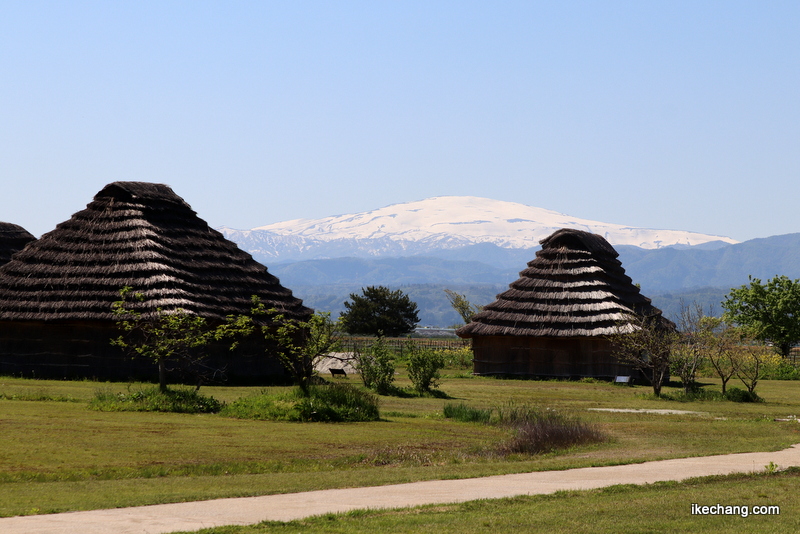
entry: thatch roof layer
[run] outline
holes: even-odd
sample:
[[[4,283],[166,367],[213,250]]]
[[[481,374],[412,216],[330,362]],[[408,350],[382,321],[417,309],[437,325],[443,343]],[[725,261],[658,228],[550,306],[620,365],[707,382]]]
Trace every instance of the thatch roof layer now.
[[[493,336],[572,337],[596,337],[614,334],[631,314],[660,317],[661,311],[652,306],[650,299],[644,297],[626,274],[613,247],[601,236],[578,230],[562,229],[541,241],[543,247],[520,274],[520,278],[475,316],[469,324],[457,330],[460,337]]]
[[[211,319],[221,319],[228,315],[249,312],[252,295],[258,295],[267,307],[276,307],[291,318],[306,318],[312,312],[259,263],[197,216],[188,204],[166,185],[140,182],[115,182],[102,189],[86,207],[19,253],[0,270],[0,320],[113,320],[110,304],[119,299],[119,289],[128,285],[146,297],[140,308],[144,313],[181,308]]]
[[[13,254],[23,249],[29,243],[37,239],[22,227],[15,224],[4,222],[0,222],[0,267],[10,261]]]

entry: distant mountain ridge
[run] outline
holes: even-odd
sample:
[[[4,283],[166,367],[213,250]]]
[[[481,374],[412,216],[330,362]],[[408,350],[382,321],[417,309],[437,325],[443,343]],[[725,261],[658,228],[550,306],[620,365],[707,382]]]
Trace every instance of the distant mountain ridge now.
[[[730,289],[748,283],[748,275],[766,280],[778,274],[800,279],[800,232],[737,243],[730,238],[678,231],[641,229],[590,221],[518,204],[471,197],[438,197],[423,201],[395,205],[364,213],[284,222],[248,230],[219,229],[263,264],[310,307],[338,314],[350,294],[367,285],[384,285],[405,290],[419,305],[422,324],[438,326],[454,325],[459,319],[448,303],[443,288],[462,290],[476,304],[487,304],[515,280],[540,247],[538,241],[565,226],[601,234],[616,248],[627,274],[642,287],[642,292],[675,321],[682,302],[698,302],[720,311],[719,302]]]
[[[613,245],[630,245],[646,249],[657,249],[669,246],[693,246],[717,243],[722,245],[737,243],[731,238],[684,231],[644,229],[583,219],[544,209],[516,203],[469,196],[445,196],[389,206],[361,213],[334,216],[317,219],[298,219],[245,230],[238,230],[225,227],[220,229],[226,237],[236,242],[260,261],[268,263],[342,257],[388,257],[432,255],[442,251],[487,244],[503,249],[529,249],[538,247],[539,241],[561,228],[569,227],[600,234]]]

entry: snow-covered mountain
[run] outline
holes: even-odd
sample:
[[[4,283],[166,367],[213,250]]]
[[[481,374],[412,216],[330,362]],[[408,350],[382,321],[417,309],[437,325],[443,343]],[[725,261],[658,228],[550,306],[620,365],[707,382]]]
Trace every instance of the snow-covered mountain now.
[[[436,251],[456,249],[473,245],[489,244],[505,249],[531,249],[539,246],[539,241],[561,228],[574,228],[602,235],[613,245],[631,245],[646,249],[655,249],[673,245],[692,246],[715,242],[732,244],[737,242],[729,238],[683,231],[646,229],[587,220],[549,210],[516,203],[469,196],[443,196],[412,202],[392,205],[367,212],[314,219],[297,219],[246,230],[237,230],[224,227],[220,229],[224,235],[261,260],[282,261],[342,257],[376,257],[421,255]]]

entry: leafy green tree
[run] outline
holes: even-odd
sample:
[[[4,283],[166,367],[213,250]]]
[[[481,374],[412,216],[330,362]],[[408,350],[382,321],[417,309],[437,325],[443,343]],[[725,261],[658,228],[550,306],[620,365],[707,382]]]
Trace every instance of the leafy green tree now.
[[[474,315],[481,311],[482,307],[473,304],[467,299],[465,295],[461,294],[449,289],[444,289],[444,291],[452,308],[457,312],[465,324],[469,323]]]
[[[750,283],[731,290],[722,305],[725,310],[724,318],[728,321],[745,327],[754,339],[772,343],[775,349],[783,356],[788,356],[792,346],[800,340],[800,280],[792,280],[785,276],[777,276],[763,284],[759,278],[750,277]]]
[[[112,311],[116,318],[118,328],[124,333],[111,341],[112,345],[118,346],[132,355],[149,359],[158,366],[159,390],[163,393],[168,392],[167,381],[168,371],[179,368],[194,374],[197,379],[197,390],[204,380],[202,365],[207,355],[205,349],[211,342],[234,336],[241,331],[241,318],[230,317],[227,322],[216,327],[210,326],[204,318],[182,309],[167,312],[159,308],[153,313],[146,314],[136,310],[135,302],[144,302],[145,298],[142,293],[134,293],[132,287],[126,286],[120,290],[120,300],[112,303]],[[231,349],[236,348],[235,340],[231,345]]]
[[[313,379],[316,374],[316,367],[320,360],[336,349],[339,343],[339,322],[331,320],[329,312],[313,314],[306,322],[288,318],[276,309],[267,309],[258,297],[253,296],[253,315],[258,316],[268,316],[271,324],[260,327],[265,339],[271,343],[270,351],[276,355],[302,392],[304,396],[308,396]]]
[[[362,289],[362,295],[350,294],[350,300],[343,303],[346,309],[341,315],[342,325],[345,331],[352,334],[377,335],[381,334],[391,337],[411,333],[419,321],[417,305],[401,290],[392,291],[384,286],[369,286]]]

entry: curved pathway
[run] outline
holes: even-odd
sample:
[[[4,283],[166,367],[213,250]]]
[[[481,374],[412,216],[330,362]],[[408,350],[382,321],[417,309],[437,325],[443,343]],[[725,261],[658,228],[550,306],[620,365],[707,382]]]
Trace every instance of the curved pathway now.
[[[326,490],[300,493],[170,504],[45,515],[16,517],[0,519],[0,532],[8,534],[151,534],[198,530],[216,526],[253,524],[266,520],[286,521],[315,515],[370,508],[392,508],[506,497],[528,494],[547,494],[562,490],[584,490],[620,484],[642,484],[660,481],[677,481],[692,477],[763,471],[771,462],[782,468],[800,465],[800,443],[782,451],[737,454],[667,460],[627,465],[517,474],[458,480],[439,480],[373,487]]]

